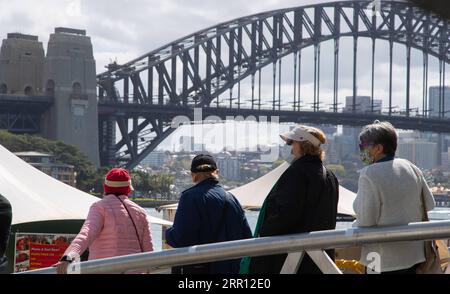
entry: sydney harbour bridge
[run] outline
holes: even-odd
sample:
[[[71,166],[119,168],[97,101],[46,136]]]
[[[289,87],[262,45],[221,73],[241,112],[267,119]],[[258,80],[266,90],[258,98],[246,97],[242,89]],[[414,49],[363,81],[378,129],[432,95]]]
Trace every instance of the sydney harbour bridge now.
[[[98,75],[100,128],[110,129],[118,125],[122,139],[114,145],[113,137],[104,136],[101,141],[102,161],[108,161],[121,154],[130,157],[129,167],[133,167],[144,158],[163,140],[175,130],[170,124],[172,118],[181,114],[193,117],[193,108],[201,106],[205,115],[214,115],[224,118],[228,115],[278,116],[281,122],[300,122],[360,125],[371,122],[376,118],[388,119],[399,128],[440,131],[446,132],[450,130],[450,122],[445,119],[445,106],[442,92],[437,117],[430,117],[427,105],[428,65],[429,56],[438,57],[440,72],[440,85],[443,89],[445,78],[445,67],[450,59],[450,47],[448,22],[433,14],[404,2],[386,1],[342,1],[306,6],[267,12],[237,19],[208,28],[168,44],[123,65],[111,65],[108,71]],[[364,37],[372,40],[372,60],[371,111],[363,113],[358,111],[357,96],[357,60],[358,40]],[[389,41],[389,98],[387,110],[380,113],[374,108],[374,91],[375,49],[377,39]],[[351,111],[341,111],[338,100],[340,41],[342,37],[353,37],[353,101]],[[400,43],[406,47],[406,83],[405,108],[400,114],[394,109],[392,87],[393,43]],[[334,79],[333,102],[329,108],[321,107],[320,92],[320,77],[321,43],[330,40],[334,41]],[[412,47],[423,52],[423,101],[420,114],[412,113],[410,105],[410,64]],[[302,50],[308,47],[314,47],[314,94],[311,101],[312,109],[302,110],[302,93],[301,82]],[[293,60],[293,84],[289,98],[281,94],[282,63],[289,55]],[[272,67],[273,93],[269,104],[263,105],[261,92],[263,67]],[[251,86],[251,96],[241,97],[241,86]],[[288,109],[282,107],[282,101],[291,105]],[[121,149],[126,152],[117,153]]]
[[[388,120],[398,128],[445,133],[450,133],[450,121],[447,116],[444,94],[446,67],[450,60],[449,21],[431,12],[402,1],[338,1],[265,12],[240,18],[213,26],[179,39],[124,64],[111,63],[106,72],[97,75],[100,159],[102,165],[112,165],[124,161],[129,169],[135,167],[166,138],[176,130],[170,126],[173,118],[182,115],[193,119],[195,108],[202,108],[204,117],[212,115],[224,119],[229,116],[279,117],[279,122],[326,124],[360,126],[372,122],[376,119]],[[371,55],[365,57],[371,61],[371,85],[363,85],[370,90],[371,102],[370,108],[363,111],[358,106],[358,43],[362,38],[371,42]],[[380,41],[387,42],[389,49],[382,53],[388,57],[389,92],[383,109],[379,109],[375,103],[375,66],[376,44]],[[339,95],[339,78],[343,52],[340,51],[342,38],[350,38],[353,42],[353,50],[344,52],[347,64],[351,60],[352,92],[353,102],[344,110]],[[333,73],[333,88],[331,102],[325,106],[324,95],[320,93],[322,45],[329,40],[334,44],[332,63],[326,65]],[[394,97],[393,84],[394,44],[403,46],[406,53],[404,82],[406,86],[404,97]],[[411,50],[421,51],[423,65],[420,106],[412,105],[411,93],[417,89],[411,83]],[[439,61],[439,109],[431,109],[428,102],[429,72],[429,61],[431,57]],[[308,48],[313,48],[313,95],[306,95],[302,85],[302,67],[307,61],[303,51]],[[271,87],[270,98],[263,88],[269,78]],[[402,99],[403,109],[394,104],[394,99]],[[288,78],[289,90],[282,87]]]

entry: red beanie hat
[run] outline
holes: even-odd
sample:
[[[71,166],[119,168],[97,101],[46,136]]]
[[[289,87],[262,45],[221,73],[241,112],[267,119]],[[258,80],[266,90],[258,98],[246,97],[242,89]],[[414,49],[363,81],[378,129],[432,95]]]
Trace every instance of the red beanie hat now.
[[[131,178],[127,170],[120,168],[112,168],[107,174],[104,183],[104,191],[106,195],[111,194],[115,194],[128,195],[133,189],[131,182]]]

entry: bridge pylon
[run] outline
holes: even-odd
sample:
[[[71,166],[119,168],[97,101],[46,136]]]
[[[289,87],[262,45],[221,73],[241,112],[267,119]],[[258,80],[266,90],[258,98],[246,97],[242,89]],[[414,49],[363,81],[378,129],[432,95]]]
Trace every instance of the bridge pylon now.
[[[96,70],[91,41],[84,30],[79,30],[64,28],[56,28],[54,33],[50,35],[44,69],[43,82],[47,93],[54,96],[54,103],[49,115],[46,136],[78,147],[96,166],[100,166],[98,142],[98,116],[96,90]]]

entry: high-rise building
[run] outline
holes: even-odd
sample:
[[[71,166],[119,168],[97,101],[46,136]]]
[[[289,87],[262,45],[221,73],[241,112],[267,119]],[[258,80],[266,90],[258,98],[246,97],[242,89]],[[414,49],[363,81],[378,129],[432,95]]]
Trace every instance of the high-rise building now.
[[[355,101],[355,112],[358,113],[371,113],[372,105],[372,100],[370,96],[356,96]],[[344,112],[352,112],[353,110],[353,96],[347,96],[346,99],[345,107],[344,108]],[[382,109],[382,100],[376,99],[374,99],[374,113],[381,113]]]
[[[450,150],[446,151],[448,152],[442,152],[441,155],[441,170],[444,171],[449,171],[450,169],[450,153],[448,151],[450,151]]]
[[[444,117],[450,117],[450,87],[448,86],[444,87],[444,88],[437,86],[433,86],[429,87],[429,106],[428,104],[429,115],[432,117],[439,117],[440,111],[444,110]],[[443,99],[440,100],[439,98],[440,94]],[[439,101],[440,103],[441,101],[441,106],[440,108]],[[443,110],[442,108],[442,104],[443,102]]]
[[[357,152],[355,145],[355,139],[353,136],[339,135],[341,136],[336,136],[334,139],[335,147],[335,151],[337,154],[338,158],[342,160],[348,158],[353,154]]]
[[[140,163],[143,165],[147,165],[153,167],[161,167],[166,163],[168,162],[170,158],[170,154],[166,151],[153,151]]]
[[[181,136],[179,140],[181,150],[179,151],[189,152],[193,152],[195,148],[194,147],[194,137],[190,136]]]
[[[346,145],[344,148],[346,153],[352,152],[350,153],[358,152],[359,136],[361,129],[360,127],[356,128],[355,127],[343,126],[343,135],[349,138],[344,139]],[[355,99],[355,113],[372,113],[372,100],[370,96],[357,96]],[[346,102],[343,112],[353,112],[353,96],[346,96]],[[374,113],[381,113],[382,109],[382,100],[374,99]]]
[[[337,145],[335,139],[337,136],[327,137],[327,144],[324,145],[324,150],[326,155],[325,160],[328,163],[334,164],[335,163],[339,163],[340,161],[340,159],[337,147],[338,147],[338,143]]]
[[[422,169],[430,169],[435,168],[441,164],[440,161],[438,164],[437,147],[437,143],[433,142],[421,141],[415,141],[403,142],[399,142],[397,149],[397,157],[404,158],[410,161]]]
[[[233,156],[228,152],[223,152],[219,154],[218,153],[216,160],[220,175],[229,180],[237,181],[241,180],[241,167],[242,161],[239,157],[235,156]]]

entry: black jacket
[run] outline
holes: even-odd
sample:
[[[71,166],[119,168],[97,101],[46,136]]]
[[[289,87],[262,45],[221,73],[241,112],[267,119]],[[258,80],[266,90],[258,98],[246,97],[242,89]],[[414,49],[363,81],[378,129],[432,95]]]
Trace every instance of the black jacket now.
[[[173,226],[166,231],[166,240],[169,245],[176,248],[218,242],[228,241],[251,238],[252,234],[244,212],[238,200],[230,193],[228,193],[220,186],[218,181],[214,179],[207,179],[190,188],[182,192],[175,217]],[[198,269],[191,267],[183,267],[184,273],[188,273],[235,274],[239,272],[240,259],[210,263]],[[228,206],[224,209],[225,200]]]
[[[5,255],[8,243],[11,225],[12,217],[12,211],[10,203],[7,199],[0,195],[0,273],[4,273],[6,271],[7,263],[7,259]]]
[[[335,229],[337,211],[339,184],[334,174],[324,168],[319,157],[306,155],[294,161],[291,165],[282,175],[276,183],[267,197],[267,205],[265,217],[260,230],[259,237],[292,234]],[[287,254],[269,256],[253,257],[250,264],[250,273],[280,273],[282,267],[286,258]],[[318,268],[306,254],[297,273],[321,273]],[[331,258],[334,258],[334,251],[327,251]]]

